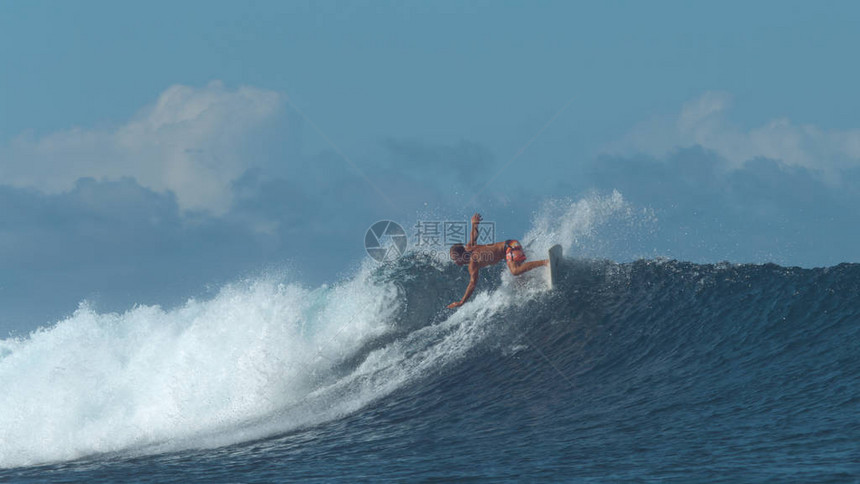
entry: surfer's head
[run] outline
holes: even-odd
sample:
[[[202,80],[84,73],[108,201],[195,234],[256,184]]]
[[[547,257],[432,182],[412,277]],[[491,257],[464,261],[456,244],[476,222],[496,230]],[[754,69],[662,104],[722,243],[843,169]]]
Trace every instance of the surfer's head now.
[[[451,246],[449,254],[452,260],[458,265],[464,265],[468,263],[471,255],[471,253],[466,250],[463,244],[455,244]]]

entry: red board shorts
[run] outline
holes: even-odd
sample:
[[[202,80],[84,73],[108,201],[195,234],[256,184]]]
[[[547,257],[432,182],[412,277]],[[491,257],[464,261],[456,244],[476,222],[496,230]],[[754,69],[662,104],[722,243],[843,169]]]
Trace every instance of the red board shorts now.
[[[516,263],[521,263],[526,260],[526,256],[520,243],[516,240],[508,240],[505,242],[506,256],[507,261],[513,261]]]

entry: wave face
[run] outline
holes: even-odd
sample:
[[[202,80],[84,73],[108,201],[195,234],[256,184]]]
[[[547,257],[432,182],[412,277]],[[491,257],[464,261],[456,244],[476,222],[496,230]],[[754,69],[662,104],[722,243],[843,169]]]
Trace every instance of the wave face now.
[[[403,479],[552,479],[573,478],[681,480],[821,480],[857,478],[860,404],[860,266],[847,264],[823,269],[786,268],[773,265],[700,265],[675,261],[645,260],[622,264],[596,259],[566,259],[563,264],[564,279],[558,289],[547,293],[540,269],[516,279],[498,267],[484,273],[474,299],[453,313],[443,307],[461,296],[468,280],[464,269],[411,254],[387,266],[364,266],[355,277],[336,285],[314,289],[264,280],[229,286],[211,301],[191,301],[176,310],[140,306],[122,314],[99,314],[84,305],[69,319],[22,339],[0,341],[0,463],[7,477],[26,478],[115,479],[130,475],[163,481],[181,474],[225,480],[327,479],[349,475]],[[545,245],[537,231],[529,237],[533,253]]]

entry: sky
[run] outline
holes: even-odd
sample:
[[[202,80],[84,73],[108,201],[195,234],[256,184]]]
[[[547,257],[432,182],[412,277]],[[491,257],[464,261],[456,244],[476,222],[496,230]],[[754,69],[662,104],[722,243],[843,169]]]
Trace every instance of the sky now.
[[[532,227],[535,214],[560,201],[622,197],[629,212],[648,215],[608,223],[601,249],[572,254],[626,260],[641,257],[667,257],[700,262],[774,263],[810,267],[860,261],[860,119],[860,64],[854,60],[860,40],[860,5],[855,2],[264,2],[112,2],[0,1],[0,297],[0,335],[21,334],[69,315],[84,301],[102,311],[121,311],[137,304],[176,305],[191,297],[205,297],[226,283],[271,274],[310,286],[346,278],[365,257],[364,234],[376,220],[395,220],[408,227],[422,220],[465,220],[476,210],[495,223],[499,237],[518,238]]]

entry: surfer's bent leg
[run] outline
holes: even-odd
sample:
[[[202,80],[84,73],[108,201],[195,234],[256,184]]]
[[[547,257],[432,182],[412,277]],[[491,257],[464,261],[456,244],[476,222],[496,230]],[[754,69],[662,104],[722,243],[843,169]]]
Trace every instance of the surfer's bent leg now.
[[[507,264],[510,271],[513,275],[517,276],[522,274],[537,267],[544,266],[548,265],[548,260],[543,260],[524,262],[518,263],[512,260],[507,260]]]

